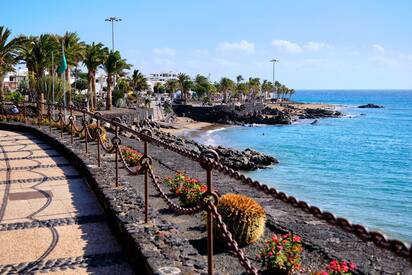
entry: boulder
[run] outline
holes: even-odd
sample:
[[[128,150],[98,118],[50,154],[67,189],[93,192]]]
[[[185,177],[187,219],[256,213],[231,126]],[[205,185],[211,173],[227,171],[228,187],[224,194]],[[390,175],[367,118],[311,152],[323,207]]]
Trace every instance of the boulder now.
[[[358,106],[358,108],[384,108],[384,106],[380,105],[372,104],[371,103],[367,104]]]

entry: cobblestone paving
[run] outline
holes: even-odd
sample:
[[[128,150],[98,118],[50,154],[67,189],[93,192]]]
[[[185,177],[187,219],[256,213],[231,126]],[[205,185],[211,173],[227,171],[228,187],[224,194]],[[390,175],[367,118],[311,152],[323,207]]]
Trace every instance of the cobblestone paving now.
[[[105,222],[103,212],[94,196],[84,180],[70,164],[67,159],[61,156],[44,142],[32,136],[8,131],[0,131],[0,274],[30,274],[40,272],[49,272],[53,274],[133,274],[131,268],[123,259],[122,253],[120,248]]]

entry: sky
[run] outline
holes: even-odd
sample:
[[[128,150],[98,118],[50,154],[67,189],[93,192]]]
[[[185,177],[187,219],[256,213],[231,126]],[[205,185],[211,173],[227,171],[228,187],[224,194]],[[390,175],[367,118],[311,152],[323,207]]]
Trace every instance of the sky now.
[[[1,1],[0,24],[10,28],[13,34],[37,35],[45,32],[62,34],[66,31],[76,31],[84,42],[102,42],[111,48],[111,25],[103,19],[109,16],[117,16],[123,20],[115,24],[115,46],[134,68],[146,74],[162,71],[184,72],[192,76],[200,73],[215,81],[224,76],[234,78],[240,74],[246,79],[252,76],[272,81],[272,64],[268,61],[277,58],[275,79],[295,89],[412,89],[412,1],[402,0],[347,0],[343,1],[311,0],[254,0],[107,0],[21,0],[16,1]]]

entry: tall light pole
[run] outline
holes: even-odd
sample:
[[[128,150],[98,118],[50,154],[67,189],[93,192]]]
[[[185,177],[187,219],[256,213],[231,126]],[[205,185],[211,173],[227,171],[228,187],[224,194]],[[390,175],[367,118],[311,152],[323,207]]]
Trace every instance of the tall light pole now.
[[[275,64],[280,61],[276,59],[273,59],[269,61],[273,63],[273,86],[276,92],[276,89],[277,91],[275,84]]]
[[[110,22],[111,22],[112,26],[112,50],[114,53],[114,22],[118,22],[123,20],[122,19],[117,17],[109,17],[105,19],[105,21]]]
[[[115,17],[111,16],[113,17],[109,17],[105,19],[105,21],[110,22],[111,22],[112,28],[112,51],[114,54],[114,47],[115,49],[114,42],[114,22],[118,22],[123,20],[122,19],[117,17]],[[114,75],[114,84],[116,87],[116,75]]]

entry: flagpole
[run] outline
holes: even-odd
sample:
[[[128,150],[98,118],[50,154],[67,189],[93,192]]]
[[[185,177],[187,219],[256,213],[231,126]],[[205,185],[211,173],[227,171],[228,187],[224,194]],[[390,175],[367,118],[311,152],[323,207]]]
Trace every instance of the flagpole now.
[[[54,75],[55,71],[54,73],[54,53],[52,50],[52,102],[53,106],[52,104],[53,115],[54,117],[54,112],[55,96],[55,90]]]
[[[63,96],[64,103],[63,101],[64,107],[64,120],[66,117],[66,85],[65,72],[64,70],[62,74],[63,78],[63,92],[64,98]],[[64,56],[64,45],[62,40],[62,56]]]

